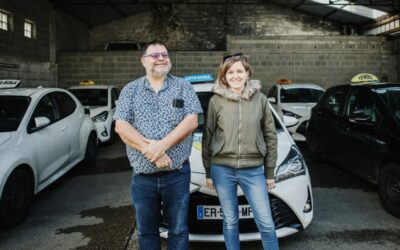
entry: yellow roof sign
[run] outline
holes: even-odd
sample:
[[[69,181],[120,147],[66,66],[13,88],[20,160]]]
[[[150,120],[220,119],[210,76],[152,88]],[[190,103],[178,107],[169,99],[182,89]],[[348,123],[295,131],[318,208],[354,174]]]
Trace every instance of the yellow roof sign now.
[[[378,83],[379,81],[379,79],[374,75],[367,73],[360,73],[353,77],[351,81],[352,84],[371,83]]]
[[[82,80],[81,82],[80,80],[80,85],[95,85],[95,82],[91,80]]]

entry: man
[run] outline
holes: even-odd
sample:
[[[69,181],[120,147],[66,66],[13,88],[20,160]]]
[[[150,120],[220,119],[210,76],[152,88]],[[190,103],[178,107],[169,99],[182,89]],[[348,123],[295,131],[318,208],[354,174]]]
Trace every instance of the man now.
[[[153,41],[143,48],[142,55],[140,60],[146,71],[146,75],[126,85],[121,93],[114,118],[116,122],[115,130],[127,146],[127,152],[130,163],[133,168],[132,187],[132,198],[136,213],[139,247],[143,250],[160,250],[159,226],[161,209],[168,222],[168,250],[188,250],[188,233],[187,218],[189,202],[190,170],[188,159],[191,153],[192,133],[197,126],[197,114],[202,112],[201,106],[193,87],[185,80],[168,74],[171,68],[171,63],[166,46],[159,41]]]

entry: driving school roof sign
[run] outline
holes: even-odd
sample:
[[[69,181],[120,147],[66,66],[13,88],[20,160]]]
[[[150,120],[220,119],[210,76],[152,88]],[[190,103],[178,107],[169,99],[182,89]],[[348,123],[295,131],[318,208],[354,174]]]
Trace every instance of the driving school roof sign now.
[[[20,80],[6,79],[2,80],[0,80],[0,89],[12,88],[16,88],[21,82]]]
[[[184,76],[184,79],[191,83],[209,82],[214,80],[212,75],[210,74],[191,74],[193,75],[188,75]]]

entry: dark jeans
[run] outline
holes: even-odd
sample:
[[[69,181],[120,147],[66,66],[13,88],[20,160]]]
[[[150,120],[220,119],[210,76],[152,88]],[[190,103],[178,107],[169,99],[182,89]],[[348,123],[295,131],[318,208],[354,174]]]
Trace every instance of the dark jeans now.
[[[190,183],[190,165],[186,161],[181,169],[161,176],[153,175],[134,175],[132,181],[132,197],[136,215],[138,234],[139,249],[144,250],[157,250],[161,249],[159,232],[160,214],[161,208],[163,213],[166,217],[168,222],[168,250],[187,250],[189,245],[188,240],[188,233],[187,218],[190,195],[189,191]]]

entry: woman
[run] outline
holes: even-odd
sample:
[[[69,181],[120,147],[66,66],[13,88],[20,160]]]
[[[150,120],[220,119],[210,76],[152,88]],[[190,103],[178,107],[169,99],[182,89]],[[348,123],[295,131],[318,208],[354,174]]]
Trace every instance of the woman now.
[[[202,152],[203,163],[206,170],[207,186],[211,189],[216,188],[223,212],[223,228],[225,243],[228,250],[240,249],[239,231],[238,226],[239,219],[238,208],[237,187],[240,186],[251,207],[258,228],[260,232],[264,249],[278,249],[278,243],[270,207],[267,187],[272,190],[275,186],[274,171],[277,155],[277,140],[274,120],[270,110],[266,96],[259,91],[261,87],[258,81],[250,80],[252,70],[245,57],[241,54],[234,55],[225,57],[219,68],[218,78],[213,90],[215,94],[210,100],[206,122],[206,128],[203,135]]]

